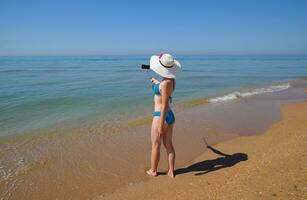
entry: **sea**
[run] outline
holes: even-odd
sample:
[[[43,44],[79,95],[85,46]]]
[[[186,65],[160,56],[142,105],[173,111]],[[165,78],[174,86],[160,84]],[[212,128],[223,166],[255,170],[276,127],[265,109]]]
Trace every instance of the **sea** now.
[[[46,56],[37,57],[0,57],[0,138],[6,136],[31,133],[36,130],[61,124],[92,120],[98,120],[108,122],[115,120],[129,120],[150,115],[152,111],[152,96],[149,77],[153,76],[159,79],[152,71],[145,71],[141,69],[141,64],[146,64],[150,61],[148,56]],[[213,102],[232,100],[241,97],[282,90],[291,87],[289,80],[302,78],[307,76],[307,57],[281,57],[273,56],[269,57],[247,56],[209,56],[177,56],[183,67],[177,78],[177,88],[174,94],[174,104],[178,104],[195,99],[206,98]]]

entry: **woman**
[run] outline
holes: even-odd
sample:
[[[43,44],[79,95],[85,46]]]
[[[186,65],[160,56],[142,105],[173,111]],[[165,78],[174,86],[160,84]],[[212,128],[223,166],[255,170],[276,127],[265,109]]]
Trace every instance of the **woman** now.
[[[154,109],[152,125],[151,132],[151,142],[152,146],[151,155],[151,168],[147,172],[148,175],[153,176],[157,176],[157,168],[160,156],[160,152],[161,140],[166,148],[169,169],[168,170],[168,175],[173,178],[175,176],[174,172],[175,156],[175,150],[172,141],[173,130],[175,121],[175,117],[170,107],[171,99],[171,95],[175,89],[175,83],[176,73],[182,68],[179,62],[173,58],[173,56],[169,54],[160,54],[160,56],[152,56],[150,60],[150,68],[160,76],[163,78],[161,82],[153,78],[151,78],[153,93],[154,91]]]

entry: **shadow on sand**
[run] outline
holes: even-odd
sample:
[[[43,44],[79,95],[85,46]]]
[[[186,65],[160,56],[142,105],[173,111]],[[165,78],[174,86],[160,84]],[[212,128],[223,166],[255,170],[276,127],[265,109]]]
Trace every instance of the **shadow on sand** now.
[[[211,150],[213,153],[222,156],[212,160],[206,160],[199,162],[193,164],[187,167],[178,169],[175,172],[176,175],[185,174],[183,173],[198,172],[194,174],[196,175],[201,175],[218,170],[224,168],[231,167],[240,162],[248,160],[248,155],[244,153],[235,153],[231,155],[230,154],[226,154],[212,147],[206,142],[205,137],[204,140],[206,144],[208,149]]]

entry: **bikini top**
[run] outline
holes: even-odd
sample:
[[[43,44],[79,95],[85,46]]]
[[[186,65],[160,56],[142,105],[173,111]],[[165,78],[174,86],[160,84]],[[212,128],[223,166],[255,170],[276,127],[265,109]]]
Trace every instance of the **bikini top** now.
[[[159,89],[160,83],[156,83],[158,84],[152,84],[152,90],[155,95],[161,96],[161,94]],[[172,97],[171,96],[169,97],[170,103],[172,103]]]
[[[154,94],[161,96],[160,90],[159,89],[160,83],[156,83],[158,84],[152,84],[152,90]]]

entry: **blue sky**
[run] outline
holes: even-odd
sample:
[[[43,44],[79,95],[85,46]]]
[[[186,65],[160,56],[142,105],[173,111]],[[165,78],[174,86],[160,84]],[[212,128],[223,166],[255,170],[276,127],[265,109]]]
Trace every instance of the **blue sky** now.
[[[30,1],[0,0],[0,55],[103,55],[108,54],[135,55],[140,54],[145,55],[163,52],[168,52],[176,54],[231,55],[307,55],[307,1],[291,0],[226,0],[196,1],[192,0],[186,1],[127,1],[110,0],[58,1]]]

